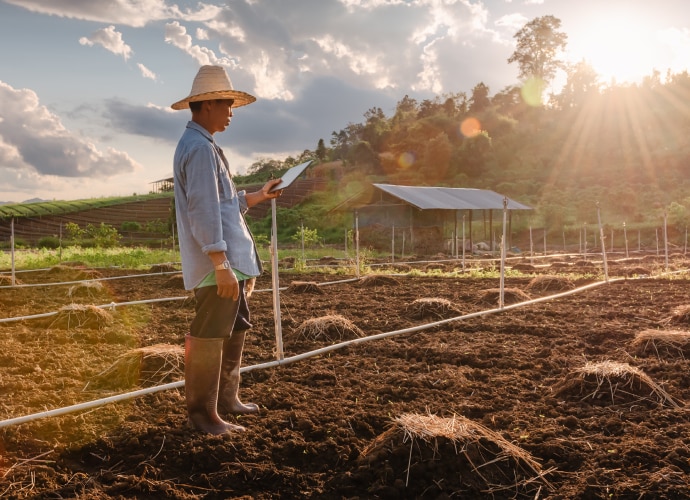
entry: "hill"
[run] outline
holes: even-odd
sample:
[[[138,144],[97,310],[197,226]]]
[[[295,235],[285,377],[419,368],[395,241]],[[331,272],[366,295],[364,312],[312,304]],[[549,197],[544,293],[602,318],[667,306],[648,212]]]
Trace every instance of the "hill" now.
[[[69,223],[77,224],[81,228],[91,225],[97,226],[105,224],[120,230],[124,224],[135,223],[142,227],[140,231],[121,231],[129,242],[145,242],[169,236],[174,214],[174,198],[171,192],[141,196],[122,197],[69,201],[55,201],[26,204],[9,204],[0,207],[0,241],[9,241],[13,222],[15,237],[34,245],[43,237],[65,237],[65,226]],[[299,180],[277,200],[277,207],[289,208],[298,204],[316,190],[323,189],[325,182],[319,179]],[[251,208],[248,213],[249,217],[259,219],[264,218],[270,209],[270,204],[266,203]],[[261,188],[262,184],[241,186],[250,192]]]

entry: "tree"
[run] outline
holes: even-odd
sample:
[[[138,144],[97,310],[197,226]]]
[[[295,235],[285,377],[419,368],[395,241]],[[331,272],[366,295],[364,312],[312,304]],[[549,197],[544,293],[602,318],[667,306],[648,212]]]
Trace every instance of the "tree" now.
[[[326,149],[325,145],[323,138],[319,139],[316,151],[316,155],[318,159],[322,161],[325,160],[327,152],[327,147]]]
[[[519,66],[519,78],[523,80],[534,78],[541,80],[545,86],[555,77],[556,71],[565,65],[558,57],[567,44],[567,34],[558,31],[561,25],[561,20],[551,15],[547,15],[534,19],[528,23],[513,36],[517,41],[517,48],[508,60],[509,63],[517,62]]]
[[[491,103],[489,97],[489,87],[482,82],[481,82],[472,89],[472,94],[469,100],[469,113],[480,113],[490,106]]]
[[[590,96],[598,94],[599,88],[598,75],[589,63],[581,61],[567,68],[567,80],[560,94],[555,99],[562,109],[572,108],[582,106]]]

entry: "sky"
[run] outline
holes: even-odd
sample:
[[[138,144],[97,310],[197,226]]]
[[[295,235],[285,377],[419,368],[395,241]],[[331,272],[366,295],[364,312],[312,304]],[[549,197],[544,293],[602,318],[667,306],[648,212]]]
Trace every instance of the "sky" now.
[[[420,101],[451,93],[470,92],[480,81],[489,87],[491,96],[518,81],[518,66],[507,62],[515,48],[515,34],[530,20],[549,14],[559,18],[568,39],[564,60],[589,62],[601,76],[602,82],[635,83],[654,71],[679,73],[690,67],[690,2],[684,0],[355,0],[0,0],[0,202],[21,202],[29,199],[70,200],[149,193],[153,182],[171,176],[174,149],[190,115],[189,110],[173,111],[169,105],[189,95],[194,75],[202,64],[224,65],[235,89],[256,95],[256,103],[236,109],[230,127],[214,137],[225,152],[234,173],[241,174],[256,160],[298,155],[306,149],[315,150],[320,138],[328,145],[332,134],[352,123],[363,123],[365,111],[378,106],[389,118],[405,94]]]

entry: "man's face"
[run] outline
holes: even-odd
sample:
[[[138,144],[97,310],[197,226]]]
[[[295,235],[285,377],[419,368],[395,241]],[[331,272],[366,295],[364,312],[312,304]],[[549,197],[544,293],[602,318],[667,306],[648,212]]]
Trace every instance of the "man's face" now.
[[[229,99],[210,100],[211,109],[210,116],[210,123],[214,130],[214,132],[223,132],[231,122],[232,112],[232,106],[235,100]]]

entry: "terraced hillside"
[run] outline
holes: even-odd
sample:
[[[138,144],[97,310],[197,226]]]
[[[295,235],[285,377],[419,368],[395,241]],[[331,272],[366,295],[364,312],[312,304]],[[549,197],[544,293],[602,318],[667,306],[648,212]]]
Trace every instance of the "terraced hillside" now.
[[[51,211],[50,202],[35,204],[11,205],[3,206],[3,211],[0,215],[0,242],[10,241],[13,221],[15,238],[34,244],[44,237],[65,235],[65,224],[74,223],[83,228],[90,224],[94,225],[107,224],[119,230],[124,222],[138,222],[144,230],[147,226],[164,224],[167,228],[172,220],[174,199],[171,192],[155,197],[148,196],[144,199],[134,199],[130,201],[119,199],[104,202],[95,200],[92,204],[85,203],[79,204],[75,203],[72,210],[63,203]],[[321,179],[299,180],[276,201],[278,206],[288,208],[302,202],[312,191],[323,188],[325,181]],[[143,231],[126,234],[127,240],[144,242],[148,240],[161,238],[161,234]],[[250,209],[248,216],[255,218],[263,218],[271,208],[268,202]],[[240,187],[250,192],[261,188],[261,184]]]

